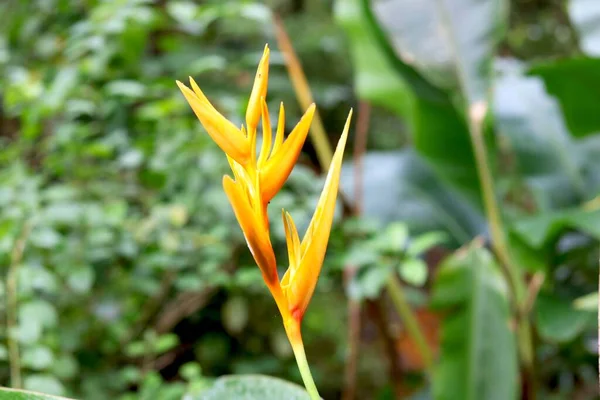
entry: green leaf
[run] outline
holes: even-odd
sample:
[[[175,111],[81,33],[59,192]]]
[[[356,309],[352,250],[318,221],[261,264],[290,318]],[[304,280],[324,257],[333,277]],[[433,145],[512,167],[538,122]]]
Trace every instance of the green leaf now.
[[[544,81],[548,92],[555,97],[559,102],[569,129],[573,135],[580,137],[599,132],[600,128],[600,115],[597,111],[600,106],[600,93],[594,89],[600,86],[600,58],[574,58],[561,60],[532,67],[530,73],[541,77]]]
[[[30,390],[39,391],[43,393],[47,393],[55,395],[62,395],[65,391],[63,384],[55,377],[51,375],[47,374],[32,374],[25,377],[24,381],[24,385],[25,389]]]
[[[418,234],[434,230],[448,232],[455,243],[462,244],[485,230],[485,222],[480,212],[473,207],[459,194],[440,181],[423,160],[410,150],[395,152],[368,152],[363,159],[364,170],[369,171],[369,178],[364,183],[364,216],[375,218],[386,224],[395,221],[402,221],[407,225],[411,233]],[[352,198],[354,181],[353,165],[345,164],[342,169],[341,180],[342,190]]]
[[[554,342],[567,342],[574,339],[583,332],[590,322],[595,320],[596,316],[593,312],[579,310],[574,308],[571,302],[561,299],[553,295],[540,293],[536,301],[536,325],[540,336],[546,340]]]
[[[435,246],[446,242],[448,238],[446,234],[442,232],[426,232],[426,233],[411,239],[407,250],[407,253],[409,256],[416,257],[424,253]]]
[[[277,378],[258,375],[241,375],[239,376],[227,376],[217,379],[211,389],[197,397],[197,400],[279,400],[283,399],[290,400],[309,400],[310,398],[307,392],[302,387]]]
[[[518,372],[517,351],[514,334],[509,326],[509,310],[504,282],[492,257],[487,250],[472,244],[469,248],[454,255],[441,264],[433,290],[432,304],[446,313],[442,324],[440,361],[434,372],[433,391],[435,400],[451,399],[478,400],[515,400],[518,392]]]
[[[420,286],[424,285],[427,279],[427,272],[428,274],[427,264],[423,260],[414,258],[416,259],[407,259],[401,262],[399,266],[399,273],[402,279],[408,283],[415,286]]]
[[[54,396],[30,391],[18,390],[6,388],[0,388],[0,400],[71,400],[63,397]]]
[[[361,269],[352,281],[348,288],[349,296],[354,299],[374,299],[378,297],[383,289],[388,278],[393,271],[393,269],[388,265],[375,264],[375,265]]]
[[[421,72],[431,81],[448,90],[460,90],[470,105],[479,101],[487,101],[491,85],[492,62],[496,46],[505,32],[508,14],[508,2],[504,0],[374,0],[373,11],[394,47],[397,57]]]
[[[598,312],[599,293],[600,292],[596,291],[580,297],[576,299],[573,303],[574,308],[578,310],[593,311]]]
[[[568,229],[578,229],[600,240],[600,210],[587,211],[582,209],[572,209],[568,210],[540,214],[535,216],[522,218],[513,225],[514,232],[525,242],[530,246],[536,249],[540,249],[549,245],[558,237],[558,235]]]
[[[532,197],[526,197],[528,192],[518,185],[512,190],[511,197],[519,199],[519,203],[528,203],[533,201],[536,210],[549,210],[578,204],[584,196],[588,184],[580,171],[585,164],[586,157],[573,141],[566,127],[557,104],[545,91],[542,80],[537,77],[525,76],[525,66],[518,61],[511,59],[500,59],[496,64],[498,76],[494,93],[493,112],[499,137],[504,153],[514,161],[513,172],[526,186]]]
[[[568,5],[568,10],[571,21],[578,33],[581,48],[589,55],[596,56],[600,56],[600,2],[593,0],[569,0]]]
[[[464,192],[473,204],[480,204],[479,187],[470,139],[465,121],[453,105],[448,94],[430,84],[411,66],[398,59],[383,32],[376,22],[367,0],[336,0],[336,18],[345,29],[350,41],[352,55],[355,62],[355,84],[360,97],[373,103],[387,108],[405,119],[410,129],[414,145],[418,152],[427,159],[440,177]]]

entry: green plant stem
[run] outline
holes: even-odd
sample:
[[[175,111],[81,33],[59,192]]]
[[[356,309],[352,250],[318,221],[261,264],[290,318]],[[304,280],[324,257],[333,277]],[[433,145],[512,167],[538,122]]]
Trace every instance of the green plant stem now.
[[[408,333],[417,346],[429,374],[431,370],[433,359],[432,353],[419,324],[418,323],[407,300],[400,283],[393,274],[387,281],[386,285],[396,311],[401,318]]]
[[[15,242],[11,254],[11,259],[7,274],[6,285],[6,293],[7,301],[6,314],[7,336],[7,341],[11,386],[16,389],[22,388],[21,366],[18,341],[15,336],[17,325],[18,299],[17,300],[18,278],[18,274],[22,259],[25,246],[30,230],[30,223],[26,222],[20,235]]]
[[[298,367],[302,377],[304,385],[312,400],[321,400],[319,393],[315,384],[307,361],[305,352],[302,340],[299,334],[296,339],[291,343]]]
[[[527,291],[524,279],[512,257],[506,241],[506,236],[500,212],[486,148],[483,136],[483,123],[487,110],[487,105],[484,101],[472,104],[469,108],[469,129],[471,140],[474,150],[477,169],[482,190],[482,194],[487,218],[489,222],[492,240],[492,245],[508,280],[513,296],[513,305],[516,310],[517,328],[517,337],[522,363],[530,381],[534,375],[534,358],[532,340],[532,333],[529,318],[524,308],[527,307]],[[532,385],[533,381],[528,383]]]

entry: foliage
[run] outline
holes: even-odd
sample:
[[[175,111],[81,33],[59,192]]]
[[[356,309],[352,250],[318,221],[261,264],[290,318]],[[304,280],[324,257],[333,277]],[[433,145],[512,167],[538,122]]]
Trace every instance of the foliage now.
[[[16,324],[0,331],[0,385],[11,386],[12,349],[6,340],[14,337],[19,347],[23,389],[84,399],[201,398],[218,395],[234,381],[249,383],[253,378],[217,376],[265,374],[300,383],[286,337],[220,185],[228,165],[192,114],[173,81],[194,77],[223,114],[241,124],[256,64],[266,41],[273,48],[268,103],[273,111],[284,100],[289,130],[301,114],[271,27],[271,8],[281,11],[333,144],[349,108],[357,99],[371,107],[367,152],[358,166],[346,162],[342,176],[343,200],[313,304],[305,317],[303,334],[315,380],[324,398],[337,398],[347,389],[343,371],[353,349],[346,301],[363,305],[355,398],[519,398],[521,388],[536,391],[538,398],[595,398],[597,384],[596,333],[600,175],[598,33],[599,8],[595,0],[528,2],[502,0],[346,0],[208,1],[134,0],[104,1],[37,0],[0,2],[3,27],[0,33],[0,268],[4,284],[0,289],[2,322],[16,293]],[[497,245],[482,199],[481,171],[473,152],[473,104],[488,106],[482,131],[510,254],[527,292],[528,304],[517,310],[503,263],[487,248]],[[289,181],[269,208],[271,222],[279,221],[281,207],[293,214],[301,233],[306,229],[321,186],[314,149],[308,142]],[[390,304],[385,281],[398,277],[436,360],[431,371],[408,351],[418,347]],[[533,327],[535,381],[531,382],[517,348],[521,340],[513,329],[524,314]],[[273,248],[285,259],[284,226],[272,222]],[[287,384],[261,376],[269,390]],[[351,217],[354,204],[362,201],[364,214]]]

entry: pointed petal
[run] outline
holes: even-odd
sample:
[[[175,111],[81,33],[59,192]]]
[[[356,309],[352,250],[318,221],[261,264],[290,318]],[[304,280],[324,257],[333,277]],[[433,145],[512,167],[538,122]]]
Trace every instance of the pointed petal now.
[[[261,182],[263,198],[264,202],[269,202],[281,188],[289,176],[297,160],[309,130],[315,110],[315,105],[312,104],[301,119],[277,152],[272,155],[261,171]]]
[[[246,113],[246,121],[249,132],[255,131],[261,117],[261,98],[266,98],[267,94],[269,63],[269,56],[270,52],[268,46],[266,44],[263,55],[259,63],[256,74],[252,91],[250,96]]]
[[[199,98],[193,91],[177,80],[177,84],[196,115],[210,136],[223,151],[241,164],[245,164],[250,156],[250,144],[246,137],[230,122],[208,103],[208,100]]]
[[[333,220],[339,184],[342,160],[352,114],[351,110],[345,125],[344,130],[336,148],[326,181],[314,214],[301,245],[302,259],[293,280],[290,281],[287,293],[290,309],[297,310],[303,315],[309,303],[315,288],[325,255]]]
[[[272,132],[270,118],[268,109],[264,98],[262,98],[262,123],[263,139],[260,153],[258,161],[258,168],[260,168],[266,161],[269,155],[271,148],[272,136]]]
[[[243,232],[248,246],[257,264],[261,270],[265,281],[269,284],[276,284],[278,281],[278,277],[275,258],[269,236],[268,231],[264,229],[263,222],[258,219],[254,213],[246,195],[239,183],[234,181],[228,176],[224,176],[223,181],[223,186],[241,228]]]
[[[290,214],[282,210],[282,217],[284,224],[286,238],[286,242],[288,250],[289,261],[291,273],[291,277],[293,280],[293,276],[299,264],[301,254],[300,253],[300,242],[296,226]]]
[[[275,140],[271,154],[273,155],[278,152],[279,149],[283,142],[284,137],[285,121],[285,114],[283,102],[280,103],[280,108],[276,136]]]

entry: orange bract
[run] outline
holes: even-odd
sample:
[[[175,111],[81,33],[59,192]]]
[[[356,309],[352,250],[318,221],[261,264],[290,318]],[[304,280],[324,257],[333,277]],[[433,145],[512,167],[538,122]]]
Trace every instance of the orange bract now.
[[[254,259],[261,270],[264,279],[277,303],[287,329],[290,324],[298,324],[302,318],[313,294],[325,255],[334,214],[343,154],[347,139],[351,116],[350,112],[334,155],[318,205],[302,242],[291,215],[283,210],[283,220],[285,228],[289,259],[289,266],[280,283],[278,275],[276,261],[270,238],[269,222],[266,209],[269,202],[279,191],[289,176],[298,158],[310,127],[315,110],[315,104],[311,105],[285,141],[284,138],[284,107],[281,103],[276,134],[273,140],[270,117],[265,99],[267,93],[269,49],[267,45],[260,61],[246,112],[246,127],[237,128],[214,108],[195,82],[190,78],[191,89],[177,81],[178,85],[196,115],[210,136],[227,155],[234,177],[224,176],[223,186]],[[263,140],[258,159],[256,155],[256,139],[258,123],[261,119]]]

